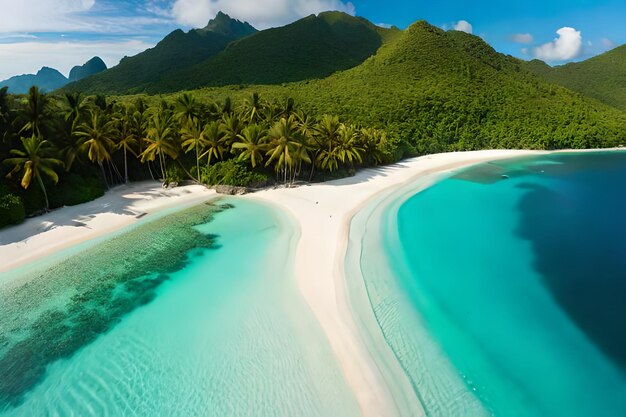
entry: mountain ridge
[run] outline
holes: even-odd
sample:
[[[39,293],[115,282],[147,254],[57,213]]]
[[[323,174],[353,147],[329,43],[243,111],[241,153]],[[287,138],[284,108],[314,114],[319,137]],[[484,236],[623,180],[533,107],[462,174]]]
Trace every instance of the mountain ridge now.
[[[561,66],[551,67],[542,61],[536,60],[531,61],[526,64],[527,68],[536,75],[548,81],[597,99],[607,104],[620,109],[626,112],[626,45],[621,45],[609,51],[580,62],[569,63]]]
[[[180,29],[176,29],[163,38],[156,46],[131,57],[124,57],[118,65],[106,71],[71,84],[65,87],[64,91],[79,91],[95,93],[112,93],[116,94],[137,92],[144,90],[145,86],[158,81],[164,74],[182,67],[190,66],[221,52],[230,42],[257,32],[250,24],[233,19],[221,12],[202,29],[193,29],[187,32]]]
[[[0,88],[6,86],[12,94],[26,94],[32,85],[36,86],[45,92],[50,92],[63,87],[73,80],[79,80],[88,76],[102,71],[106,69],[106,64],[97,56],[92,58],[83,65],[73,67],[70,72],[69,79],[57,70],[53,68],[45,66],[40,69],[36,74],[24,74],[14,76],[0,82]]]

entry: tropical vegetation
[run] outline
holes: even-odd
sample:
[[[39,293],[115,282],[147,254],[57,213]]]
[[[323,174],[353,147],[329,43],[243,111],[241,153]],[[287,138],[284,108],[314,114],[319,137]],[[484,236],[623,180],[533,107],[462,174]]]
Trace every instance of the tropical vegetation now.
[[[336,116],[324,115],[318,118],[307,115],[292,99],[282,103],[268,101],[256,93],[234,106],[231,100],[221,102],[202,101],[189,94],[182,94],[171,100],[162,100],[150,106],[141,98],[133,102],[110,100],[101,96],[84,97],[77,93],[48,96],[32,86],[27,96],[6,95],[6,89],[0,90],[0,136],[4,139],[0,144],[1,169],[4,194],[0,206],[17,214],[3,217],[3,225],[23,220],[23,212],[31,214],[68,204],[77,204],[98,196],[108,187],[134,180],[154,178],[167,183],[187,180],[210,185],[222,184],[249,187],[259,187],[275,183],[292,184],[297,181],[323,179],[342,171],[343,175],[363,166],[376,165],[394,160],[393,143],[383,131],[341,122]]]
[[[552,149],[613,147],[626,144],[626,111],[610,97],[591,97],[539,73],[539,63],[528,63],[498,53],[479,37],[456,31],[444,31],[420,20],[403,31],[379,28],[362,19],[335,12],[312,16],[285,27],[258,32],[250,26],[221,14],[204,29],[173,32],[154,48],[122,62],[118,66],[47,95],[32,87],[27,95],[12,95],[0,88],[0,213],[9,209],[13,214],[1,216],[0,225],[18,221],[23,215],[94,199],[111,186],[130,181],[155,178],[166,184],[188,180],[210,185],[231,185],[248,187],[322,180],[348,175],[359,168],[390,163],[405,157],[440,152],[498,148]],[[597,60],[610,60],[616,73],[620,74],[619,49]],[[109,94],[154,91],[166,95],[113,95]],[[211,40],[219,39],[210,50],[205,48]],[[307,28],[318,34],[312,40]],[[362,49],[353,47],[363,38]]]

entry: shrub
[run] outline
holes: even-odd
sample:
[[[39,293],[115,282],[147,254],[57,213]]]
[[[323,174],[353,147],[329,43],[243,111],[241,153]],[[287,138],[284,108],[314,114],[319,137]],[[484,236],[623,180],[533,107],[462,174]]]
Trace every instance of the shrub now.
[[[26,215],[24,205],[21,199],[17,196],[8,192],[4,187],[0,187],[0,228],[14,224],[19,224],[24,220]]]
[[[180,167],[176,165],[172,165],[167,168],[165,173],[166,177],[164,182],[167,185],[171,183],[179,184],[183,182],[187,177],[186,175]]]
[[[219,185],[227,185],[243,187],[260,187],[266,185],[268,181],[268,177],[264,174],[249,170],[246,165],[235,160],[230,160],[216,163],[212,165],[202,168],[201,178],[203,183],[210,186]]]
[[[72,173],[62,178],[60,182],[55,186],[48,187],[50,206],[54,208],[65,206],[71,206],[81,204],[95,199],[104,195],[105,188],[102,182],[99,178]]]

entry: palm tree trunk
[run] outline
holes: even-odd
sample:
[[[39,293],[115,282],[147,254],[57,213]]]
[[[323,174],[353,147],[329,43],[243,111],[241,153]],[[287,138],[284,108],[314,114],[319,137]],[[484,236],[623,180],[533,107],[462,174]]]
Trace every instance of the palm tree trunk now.
[[[49,203],[47,193],[45,187],[41,178],[39,175],[36,175],[38,183],[44,195],[45,203],[45,211],[48,212],[49,210]]]
[[[200,175],[200,171],[199,156],[199,152],[198,145],[196,145],[196,150],[197,168],[197,179],[199,184],[201,182]]]
[[[151,162],[149,161],[148,160],[147,164],[149,171],[150,174],[153,181],[156,181],[156,178],[155,180],[154,175],[151,168]]]
[[[165,170],[164,165],[164,157],[162,153],[160,155],[159,153],[160,159],[160,163],[162,174],[162,181],[165,182],[166,180]]]
[[[128,176],[127,157],[127,150],[125,146],[124,149],[124,161],[125,179],[125,184],[128,184],[128,180],[129,180]]]
[[[103,176],[103,179],[108,190],[110,188],[109,185],[109,183],[106,177],[106,173],[103,166],[102,162],[98,162],[99,166],[100,166],[101,172]]]

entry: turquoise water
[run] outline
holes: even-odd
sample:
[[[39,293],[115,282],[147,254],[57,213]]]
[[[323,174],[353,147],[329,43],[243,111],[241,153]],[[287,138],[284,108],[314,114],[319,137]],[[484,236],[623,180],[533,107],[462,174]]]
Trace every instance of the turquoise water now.
[[[364,279],[378,325],[429,416],[596,416],[617,417],[626,415],[626,159],[626,153],[589,153],[585,154],[555,154],[479,165],[462,171],[418,193],[410,186],[375,204],[354,221],[361,225],[362,252],[360,258]]]
[[[297,229],[282,213],[268,206],[239,198],[203,205],[142,221],[129,229],[61,257],[0,278],[0,416],[158,416],[358,416],[358,406],[345,381],[322,332],[296,288],[291,272]]]

